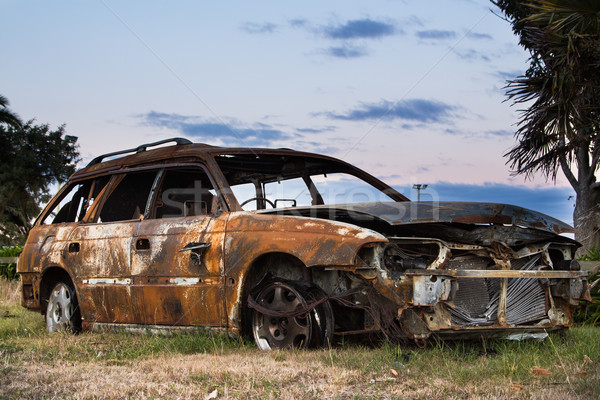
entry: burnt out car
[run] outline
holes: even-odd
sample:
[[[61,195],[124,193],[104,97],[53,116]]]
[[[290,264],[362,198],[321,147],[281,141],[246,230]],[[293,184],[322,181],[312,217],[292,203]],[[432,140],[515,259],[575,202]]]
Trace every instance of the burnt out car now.
[[[590,299],[586,275],[572,258],[579,243],[560,234],[574,231],[570,226],[550,217],[523,208],[501,204],[441,202],[412,202],[391,187],[356,167],[334,158],[284,149],[221,148],[176,138],[99,156],[73,175],[38,217],[21,255],[18,268],[22,278],[23,306],[45,314],[49,331],[67,328],[77,330],[120,328],[145,331],[209,328],[254,338],[260,349],[328,346],[335,336],[383,333],[387,338],[423,341],[430,337],[471,337],[564,329],[572,324],[572,312],[581,299]]]

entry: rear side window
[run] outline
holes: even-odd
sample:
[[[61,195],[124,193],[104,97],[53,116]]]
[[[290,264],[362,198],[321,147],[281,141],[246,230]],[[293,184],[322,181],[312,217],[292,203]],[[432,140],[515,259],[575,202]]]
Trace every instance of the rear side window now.
[[[156,171],[151,171],[147,172],[129,173],[119,182],[116,188],[112,191],[104,204],[100,213],[99,222],[108,222],[140,219],[143,217],[150,192],[156,176]]]
[[[46,225],[53,224],[78,222],[82,220],[91,206],[108,182],[110,178],[107,176],[99,178],[91,179],[83,182],[71,184],[69,188],[64,193],[61,199],[43,218],[41,223]]]

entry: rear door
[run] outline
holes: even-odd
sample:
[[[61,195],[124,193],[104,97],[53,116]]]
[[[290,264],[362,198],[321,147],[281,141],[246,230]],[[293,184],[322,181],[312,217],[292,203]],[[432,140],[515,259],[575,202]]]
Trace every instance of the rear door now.
[[[139,224],[142,219],[153,183],[157,174],[155,170],[116,175],[107,190],[109,195],[99,207],[93,221],[78,226],[71,233],[67,247],[67,256],[77,272],[83,323],[119,323],[136,324],[145,323],[144,310],[140,308],[141,294],[133,285],[131,270],[131,250]]]
[[[19,272],[22,276],[24,288],[24,304],[37,308],[40,296],[35,285],[36,275],[44,272],[47,268],[58,266],[66,270],[73,280],[79,293],[80,274],[88,274],[81,270],[80,255],[80,242],[72,242],[72,238],[77,236],[76,232],[89,215],[96,201],[105,192],[110,176],[105,176],[72,183],[65,187],[43,212],[35,227],[30,233],[28,240],[19,261]],[[25,286],[30,289],[25,290]]]

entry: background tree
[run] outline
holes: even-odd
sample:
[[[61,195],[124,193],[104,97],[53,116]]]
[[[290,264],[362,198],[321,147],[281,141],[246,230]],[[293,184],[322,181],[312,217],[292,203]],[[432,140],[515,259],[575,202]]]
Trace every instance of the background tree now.
[[[515,174],[524,174],[529,177],[538,171],[555,181],[559,169],[563,172],[576,193],[574,224],[579,232],[576,237],[587,249],[600,245],[600,183],[595,181],[600,157],[600,0],[533,0],[525,2],[512,0],[491,0],[502,11],[518,36],[521,44],[530,54],[530,65],[525,75],[508,82],[508,97],[516,104],[526,104],[526,109],[521,111],[518,129],[515,135],[518,143],[507,153],[508,163]]]
[[[77,137],[64,135],[64,125],[55,130],[51,130],[47,124],[37,125],[31,120],[22,126],[0,122],[0,245],[23,244],[27,234],[31,228],[33,220],[40,211],[41,207],[49,200],[51,185],[64,182],[75,170],[75,166],[79,159],[79,155],[76,143]]]

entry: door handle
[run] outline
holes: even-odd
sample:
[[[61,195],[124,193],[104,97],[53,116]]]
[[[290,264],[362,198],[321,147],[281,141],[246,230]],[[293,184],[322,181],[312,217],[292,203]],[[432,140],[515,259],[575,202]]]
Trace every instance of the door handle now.
[[[180,252],[187,251],[197,252],[201,252],[205,249],[211,246],[211,243],[207,242],[190,242],[185,246],[181,249],[179,250]]]
[[[80,251],[80,244],[77,242],[70,242],[68,246],[68,252],[71,253],[76,253]]]
[[[135,246],[136,250],[149,250],[150,248],[150,244],[149,239],[145,238],[138,238],[136,241]]]
[[[200,264],[200,259],[205,250],[211,246],[211,243],[207,242],[191,242],[178,251],[180,252],[190,251],[190,255],[191,259],[196,261]]]

